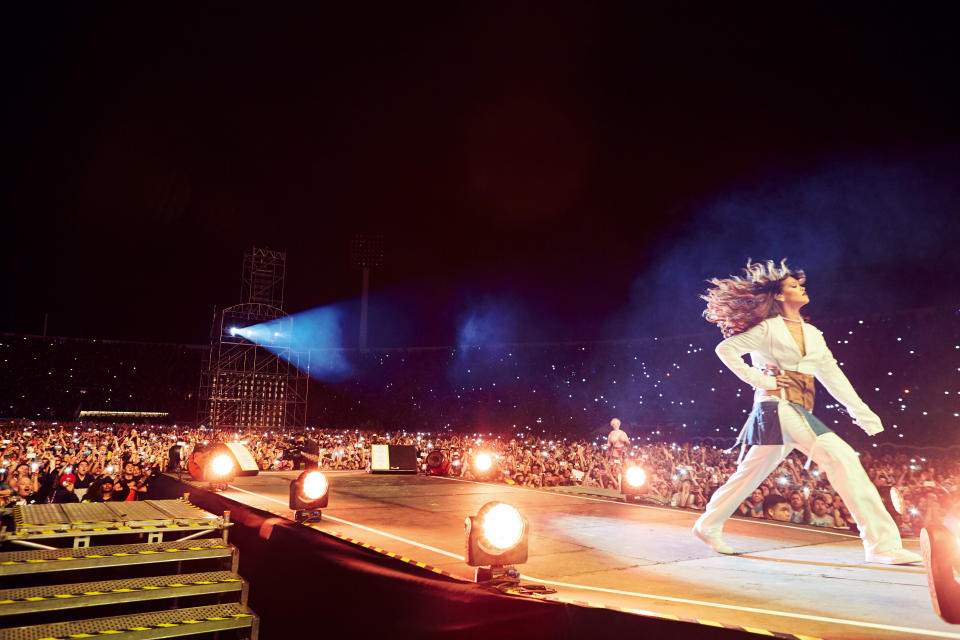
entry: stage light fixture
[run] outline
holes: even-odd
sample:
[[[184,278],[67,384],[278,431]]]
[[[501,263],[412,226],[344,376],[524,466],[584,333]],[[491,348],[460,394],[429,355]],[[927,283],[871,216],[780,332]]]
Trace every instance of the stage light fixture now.
[[[927,575],[928,585],[934,610],[945,622],[952,624],[960,624],[960,584],[955,576],[960,567],[960,553],[956,534],[941,523],[922,528],[920,536],[921,548]]]
[[[237,474],[237,469],[233,459],[230,455],[225,452],[218,452],[213,450],[204,462],[202,473],[202,477],[209,481],[209,489],[217,491],[227,490],[229,484]]]
[[[290,486],[289,501],[289,508],[295,511],[295,521],[298,523],[321,518],[321,510],[328,505],[329,493],[329,484],[325,476],[321,471],[309,470],[302,472]]]
[[[627,484],[632,487],[640,487],[644,485],[646,481],[646,475],[644,471],[641,467],[634,466],[627,469],[625,476]]]
[[[649,493],[649,488],[646,483],[647,479],[647,475],[645,471],[642,467],[634,465],[627,468],[621,475],[621,492],[624,496],[624,500],[628,502],[636,498],[641,497]]]
[[[309,473],[304,480],[302,491],[304,496],[310,500],[316,500],[326,495],[329,487],[325,477],[321,472]]]
[[[493,463],[491,456],[485,452],[481,452],[474,458],[474,466],[479,473],[485,473],[489,471]]]
[[[491,508],[486,514],[482,522],[482,534],[479,539],[479,544],[484,551],[493,554],[497,554],[513,547],[519,542],[525,530],[525,526],[521,514],[512,506],[505,504],[500,504]]]
[[[528,556],[529,520],[514,507],[505,503],[494,501],[482,506],[476,516],[468,516],[465,521],[466,537],[466,564],[477,568],[476,578],[478,582],[509,576],[515,580],[519,574],[507,566],[526,563]]]
[[[445,454],[437,449],[429,453],[426,457],[426,470],[428,475],[441,476],[445,476],[449,473],[450,462]]]
[[[210,463],[209,474],[212,478],[221,479],[231,475],[234,467],[234,463],[230,456],[226,454],[217,454],[212,459]]]

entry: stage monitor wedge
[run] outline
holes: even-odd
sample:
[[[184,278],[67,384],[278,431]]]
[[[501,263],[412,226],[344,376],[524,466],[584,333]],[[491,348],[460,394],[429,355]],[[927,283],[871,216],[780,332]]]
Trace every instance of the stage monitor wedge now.
[[[416,448],[412,445],[371,445],[371,473],[418,473],[418,462]]]
[[[224,444],[234,458],[238,470],[237,476],[254,476],[259,474],[259,468],[254,458],[246,446],[238,442],[226,442]]]

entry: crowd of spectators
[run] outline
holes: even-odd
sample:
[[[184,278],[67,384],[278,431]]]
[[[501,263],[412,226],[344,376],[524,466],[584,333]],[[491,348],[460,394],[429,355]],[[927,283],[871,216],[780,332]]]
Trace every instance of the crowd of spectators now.
[[[621,451],[607,445],[607,430],[601,425],[592,436],[475,433],[338,430],[307,429],[303,434],[318,451],[320,468],[327,471],[369,470],[371,444],[411,445],[417,448],[424,472],[427,454],[440,450],[445,458],[444,474],[465,480],[502,483],[539,489],[560,490],[564,487],[613,497],[620,493],[623,470],[636,464],[646,470],[645,502],[701,511],[712,494],[736,469],[737,452],[729,452],[709,442],[629,442]],[[245,443],[263,472],[293,469],[295,460],[287,454],[295,433],[274,431],[225,431],[167,426],[12,421],[0,426],[3,456],[0,472],[0,504],[144,499],[149,496],[150,481],[164,470],[182,474],[192,451],[220,441]],[[867,450],[860,456],[865,468],[886,499],[894,486],[903,494],[902,516],[897,517],[905,534],[915,534],[928,523],[941,521],[960,496],[960,466],[955,450],[935,449],[922,455],[889,445],[877,451]],[[740,506],[739,515],[856,530],[849,512],[815,464],[805,469],[805,461],[796,451]],[[478,462],[482,453],[492,462],[488,469]]]
[[[618,492],[623,464],[639,463],[648,473],[646,501],[699,510],[735,468],[736,453],[727,453],[750,408],[753,392],[720,364],[712,350],[720,336],[714,332],[699,336],[595,342],[396,349],[342,350],[346,369],[326,377],[320,364],[311,369],[307,436],[312,439],[324,470],[363,470],[369,463],[371,443],[415,444],[423,457],[435,449],[445,452],[450,476],[540,488],[578,486],[603,492]],[[199,379],[207,346],[0,335],[0,415],[18,418],[0,423],[3,434],[0,503],[137,499],[149,495],[150,480],[165,469],[180,470],[193,450],[224,438],[246,443],[263,471],[291,469],[293,462],[286,453],[292,434],[278,431],[220,432],[197,424]],[[870,439],[850,423],[842,408],[818,386],[815,413],[860,452],[863,464],[886,498],[892,485],[904,494],[902,526],[909,534],[953,507],[960,477],[955,454],[960,437],[960,313],[955,309],[928,309],[892,314],[817,321],[839,363],[865,401],[881,417],[886,431]],[[738,510],[745,517],[773,517],[822,526],[851,528],[850,514],[819,470],[794,453]],[[159,412],[163,426],[80,422],[81,410]],[[607,448],[605,426],[612,416],[619,416],[631,438],[620,459]],[[493,457],[492,469],[480,471],[476,458],[482,451]]]
[[[2,429],[2,445],[3,457],[0,468],[0,505],[19,504],[119,501],[143,499],[147,495],[150,481],[162,471],[167,459],[162,449],[162,437],[143,428],[106,426],[96,427],[42,423],[26,425],[14,424]]]
[[[734,439],[749,411],[752,391],[720,364],[712,350],[721,337],[715,330],[695,337],[662,337],[604,342],[469,346],[433,348],[342,350],[347,369],[325,377],[322,354],[311,354],[314,377],[309,388],[308,423],[328,429],[345,427],[378,430],[436,431],[443,428],[474,432],[520,429],[584,434],[613,414],[645,429],[633,437],[647,443],[708,437]],[[0,338],[0,416],[53,420],[75,420],[80,409],[163,411],[173,423],[196,423],[200,374],[206,346],[159,345],[5,335]],[[927,309],[902,313],[839,319],[813,319],[861,396],[881,418],[887,430],[871,439],[853,429],[843,437],[856,447],[887,443],[919,445],[960,444],[960,316],[956,309]],[[829,426],[848,422],[840,407],[820,387],[814,412]]]
[[[174,422],[196,419],[199,377],[206,346],[0,334],[0,416],[66,421],[75,419],[82,410],[117,411],[163,411]]]
[[[647,480],[642,499],[659,504],[702,511],[713,492],[734,473],[738,454],[709,444],[663,443],[628,445],[619,458],[606,443],[606,435],[593,440],[561,438],[553,440],[518,436],[513,438],[451,435],[429,439],[427,449],[440,447],[453,459],[448,474],[470,480],[491,481],[536,488],[574,486],[602,489],[605,496],[621,493],[622,474],[630,465],[643,467]],[[901,514],[894,515],[905,534],[915,534],[929,522],[942,522],[944,515],[960,501],[960,469],[956,449],[922,456],[889,446],[877,454],[866,452],[860,457],[866,470],[891,508],[890,487],[897,487],[903,497]],[[857,530],[850,512],[814,463],[807,469],[802,455],[794,451],[737,510],[740,516],[786,520],[801,524]],[[475,460],[481,452],[493,456],[491,469],[481,472]],[[394,440],[415,443],[414,438],[394,436]]]

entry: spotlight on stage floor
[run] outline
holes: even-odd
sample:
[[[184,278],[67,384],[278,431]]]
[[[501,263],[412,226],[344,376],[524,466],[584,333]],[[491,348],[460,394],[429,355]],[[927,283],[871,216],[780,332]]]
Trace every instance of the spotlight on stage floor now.
[[[646,473],[643,468],[636,466],[630,466],[622,473],[621,480],[621,492],[624,496],[625,501],[629,502],[645,495],[650,491],[646,483]]]
[[[205,477],[210,483],[210,489],[215,490],[226,490],[229,484],[236,475],[236,468],[234,460],[228,453],[221,451],[214,451],[208,458],[205,468]]]
[[[494,501],[482,506],[476,516],[470,516],[465,519],[466,539],[466,564],[477,568],[475,576],[477,582],[487,582],[492,580],[517,582],[520,574],[511,566],[527,562],[528,554],[529,522],[514,506]]]
[[[478,452],[472,462],[473,471],[477,479],[482,480],[488,479],[493,474],[494,468],[494,461],[492,456],[486,452]]]
[[[920,537],[921,545],[933,607],[936,613],[945,621],[952,624],[960,624],[960,584],[954,574],[960,567],[960,554],[957,536],[945,526],[938,524],[923,528]]]
[[[209,482],[209,488],[215,491],[227,489],[230,482],[238,475],[239,469],[236,459],[231,455],[230,451],[220,443],[209,450],[198,452],[194,458],[195,463],[199,465],[200,478]],[[192,468],[190,474],[194,474]]]
[[[475,464],[476,470],[482,473],[486,473],[490,468],[492,464],[492,459],[489,454],[485,453],[479,453],[475,459]]]
[[[210,464],[210,472],[213,477],[218,478],[227,478],[232,476],[234,465],[233,461],[229,455],[220,453],[222,454],[215,454]]]
[[[257,475],[259,470],[254,459],[247,448],[239,442],[217,443],[207,448],[198,444],[196,449],[191,454],[188,460],[188,469],[193,479],[209,482],[211,490],[226,490],[236,476],[248,476]]]
[[[328,505],[329,485],[327,480],[323,473],[319,471],[311,470],[303,472],[290,486],[289,501],[289,508],[295,511],[295,521],[299,523],[321,518],[321,509]]]

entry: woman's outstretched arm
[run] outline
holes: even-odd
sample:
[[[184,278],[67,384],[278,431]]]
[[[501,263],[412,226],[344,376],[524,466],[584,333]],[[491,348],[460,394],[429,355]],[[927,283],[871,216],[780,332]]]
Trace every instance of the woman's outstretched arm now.
[[[722,341],[716,348],[716,352],[721,361],[740,379],[753,387],[771,390],[777,389],[777,382],[775,377],[765,375],[757,369],[746,364],[742,357],[745,354],[759,349],[768,330],[767,324],[761,323],[744,332],[730,337]]]
[[[883,427],[880,419],[861,399],[839,366],[829,347],[824,347],[825,352],[818,365],[815,376],[832,396],[843,405],[855,423],[871,436],[883,431]]]

